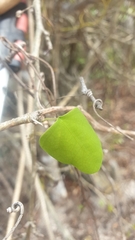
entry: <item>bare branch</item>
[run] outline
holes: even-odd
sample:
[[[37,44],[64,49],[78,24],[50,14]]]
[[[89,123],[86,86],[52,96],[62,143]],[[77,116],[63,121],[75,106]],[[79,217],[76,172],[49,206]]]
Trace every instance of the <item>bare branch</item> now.
[[[42,33],[44,33],[46,42],[47,44],[48,50],[52,50],[52,44],[50,40],[50,36],[49,32],[44,29],[42,21],[41,13],[41,9],[40,0],[34,0],[34,4],[33,2],[34,6],[36,19],[36,26],[37,24],[36,29],[35,41],[34,50],[34,55],[37,56],[39,55],[39,51],[40,47],[41,37]]]
[[[60,106],[56,106],[50,108],[38,110],[34,112],[30,113],[28,113],[20,117],[14,118],[8,121],[6,121],[0,124],[0,131],[23,124],[32,123],[34,123],[34,120],[41,122],[43,121],[43,118],[46,114],[63,112],[67,112],[75,108],[75,106],[68,106],[64,107]],[[135,131],[127,130],[120,129],[120,127],[115,127],[117,128],[111,127],[107,127],[99,123],[87,112],[80,106],[77,107],[82,111],[82,112],[88,120],[93,126],[96,129],[104,132],[108,132],[118,134],[127,134],[133,136],[135,136]]]

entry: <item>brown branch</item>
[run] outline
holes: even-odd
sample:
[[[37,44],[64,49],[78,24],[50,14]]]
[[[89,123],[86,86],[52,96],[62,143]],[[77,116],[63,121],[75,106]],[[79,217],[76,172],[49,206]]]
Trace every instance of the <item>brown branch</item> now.
[[[68,106],[64,107],[60,106],[54,106],[56,107],[52,107],[45,109],[38,110],[34,112],[30,113],[28,113],[20,117],[14,118],[8,121],[6,121],[0,124],[0,131],[23,124],[32,123],[38,123],[42,122],[43,116],[50,113],[67,112],[75,108],[75,106]],[[120,131],[119,133],[115,127],[115,129],[111,127],[107,127],[99,123],[87,112],[80,106],[77,107],[82,111],[82,112],[95,129],[105,132],[115,133],[116,134],[120,134]],[[120,129],[122,135],[123,134],[127,134],[131,136],[135,136],[135,131],[128,130],[124,130],[119,128],[118,127],[118,131]]]
[[[39,52],[41,40],[42,33],[44,34],[48,49],[48,50],[52,50],[52,44],[50,39],[50,35],[48,31],[46,31],[46,28],[45,30],[42,22],[41,9],[41,5],[39,0],[34,0],[33,4],[34,6],[35,11],[36,23],[36,28],[35,41],[33,55],[37,57],[39,56]]]
[[[83,0],[81,1],[77,1],[77,3],[71,4],[66,4],[64,5],[63,3],[62,10],[66,13],[71,14],[76,11],[82,11],[87,7],[88,7],[89,4],[94,4],[99,2],[95,0]]]
[[[28,88],[20,79],[17,75],[17,74],[13,72],[11,68],[9,67],[7,63],[0,58],[0,62],[2,62],[3,66],[8,70],[13,77],[19,84],[21,87],[22,85],[22,89],[23,87],[33,98],[34,96],[34,95]]]

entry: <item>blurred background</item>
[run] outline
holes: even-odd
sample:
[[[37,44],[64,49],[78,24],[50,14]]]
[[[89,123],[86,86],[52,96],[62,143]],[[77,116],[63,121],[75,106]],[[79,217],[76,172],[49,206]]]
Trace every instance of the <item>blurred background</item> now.
[[[54,71],[56,86],[56,105],[64,107],[81,105],[100,125],[94,124],[95,129],[101,141],[104,153],[103,166],[98,173],[91,175],[82,174],[78,177],[72,167],[60,164],[41,150],[38,143],[40,136],[45,130],[41,125],[28,124],[14,127],[0,132],[0,234],[0,238],[4,237],[10,220],[6,210],[14,200],[19,200],[24,204],[25,210],[23,218],[14,234],[12,239],[29,239],[34,240],[39,239],[54,240],[125,240],[135,240],[135,142],[119,133],[109,132],[110,127],[95,114],[90,99],[82,95],[79,77],[83,75],[87,87],[91,89],[95,97],[103,100],[103,110],[99,112],[102,117],[113,125],[122,129],[133,138],[135,134],[135,17],[135,2],[131,0],[94,0],[70,0],[66,1],[62,0],[38,1],[28,1],[28,12],[29,30],[26,36],[26,51],[37,57],[41,58],[47,62],[43,64],[30,60],[40,76],[42,72],[46,86],[54,94],[51,71]],[[39,109],[36,98],[32,98],[27,91],[16,82],[15,77],[11,74],[8,86],[2,118],[2,122],[21,116],[25,113]],[[53,105],[53,101],[48,99],[46,92],[39,86],[38,79],[29,62],[24,59],[22,68],[18,75],[22,82],[26,84],[31,92],[40,91],[41,104],[46,108]],[[37,16],[39,16],[44,28],[38,35],[39,23]],[[46,121],[46,128],[52,124],[54,115],[50,114],[51,121]],[[50,40],[48,41],[45,30],[50,34]],[[36,3],[42,11],[40,17]],[[53,50],[48,50],[50,42]],[[14,195],[18,190],[18,199]],[[53,68],[48,67],[47,63]]]

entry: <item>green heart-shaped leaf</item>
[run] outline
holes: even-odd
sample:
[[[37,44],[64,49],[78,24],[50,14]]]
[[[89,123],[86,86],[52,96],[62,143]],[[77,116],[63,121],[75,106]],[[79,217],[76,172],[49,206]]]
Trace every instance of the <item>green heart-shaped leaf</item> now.
[[[103,153],[100,141],[97,135],[85,117],[79,109],[75,108],[66,114],[62,116],[60,116],[54,124],[41,136],[39,141],[41,148],[47,152],[50,155],[56,159],[60,162],[66,164],[70,164],[74,166],[81,171],[85,173],[89,174],[97,172],[100,168],[102,163]]]

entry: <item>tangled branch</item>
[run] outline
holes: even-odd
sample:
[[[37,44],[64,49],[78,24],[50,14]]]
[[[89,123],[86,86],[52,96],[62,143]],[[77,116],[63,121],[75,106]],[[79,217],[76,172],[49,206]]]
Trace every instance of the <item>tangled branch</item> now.
[[[8,121],[6,121],[0,124],[0,131],[2,131],[19,125],[24,124],[31,123],[35,124],[39,124],[43,125],[46,120],[46,114],[58,113],[62,112],[67,112],[75,108],[75,106],[68,106],[64,107],[60,106],[56,106],[52,107],[45,109],[38,110],[31,113],[24,114],[24,115],[20,117],[14,118]],[[80,106],[77,107],[82,111],[82,112],[88,120],[93,126],[96,129],[100,131],[113,133],[118,134],[127,134],[131,136],[135,136],[135,131],[125,130],[124,130],[119,127],[113,128],[115,127],[107,127],[99,123],[87,112]]]

